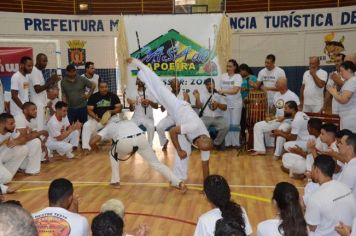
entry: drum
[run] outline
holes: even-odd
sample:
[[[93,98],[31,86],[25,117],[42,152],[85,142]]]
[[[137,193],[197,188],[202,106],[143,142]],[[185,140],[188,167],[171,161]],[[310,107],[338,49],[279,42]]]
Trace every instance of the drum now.
[[[254,124],[260,121],[265,120],[268,108],[268,103],[267,96],[266,92],[259,90],[251,90],[248,95],[247,106],[247,120],[248,132],[248,136],[247,141],[248,149],[252,149],[253,147],[253,130]]]

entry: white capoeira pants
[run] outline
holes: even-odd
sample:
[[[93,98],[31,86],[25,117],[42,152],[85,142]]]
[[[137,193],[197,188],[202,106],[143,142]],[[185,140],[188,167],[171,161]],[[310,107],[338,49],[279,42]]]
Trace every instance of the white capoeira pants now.
[[[37,130],[45,130],[46,121],[45,112],[45,105],[37,105],[37,116],[35,120],[36,120]]]
[[[20,146],[16,146],[12,148],[2,147],[0,151],[0,184],[5,184],[11,181],[14,176],[22,163],[28,154],[28,148],[25,144]],[[6,193],[6,189],[4,189],[5,191]]]
[[[41,165],[42,151],[42,144],[40,139],[36,138],[36,139],[31,140],[25,144],[27,146],[28,150],[28,154],[22,163],[20,167],[20,169],[24,170],[26,174],[36,174],[40,172]]]
[[[170,181],[173,186],[178,186],[181,181],[177,178],[169,168],[158,160],[152,148],[144,136],[145,135],[141,135],[132,138],[120,139],[117,144],[116,149],[117,147],[118,156],[124,158],[132,152],[134,146],[138,147],[137,153],[141,155],[144,160],[154,169],[163,175],[166,179]],[[112,171],[111,183],[116,183],[120,182],[119,167],[119,162],[121,161],[117,161],[112,157],[111,152],[109,153]]]
[[[285,121],[281,123],[276,121],[272,121],[268,122],[264,121],[259,121],[261,122],[256,123],[254,127],[254,151],[261,152],[266,152],[266,148],[264,143],[265,133],[267,138],[273,139],[275,138],[270,136],[272,130],[278,129],[286,132],[290,129],[291,125],[290,126],[290,121]],[[281,156],[283,151],[283,146],[286,140],[285,138],[278,136],[276,139],[275,153],[273,154],[276,156]]]
[[[168,140],[165,133],[168,128],[175,125],[175,123],[172,117],[168,115],[166,117],[159,121],[159,122],[156,127],[156,129],[159,139],[161,147],[162,146],[168,141]]]
[[[242,107],[237,107],[239,108],[228,108],[224,113],[225,119],[227,123],[229,126],[229,130],[225,137],[225,146],[240,146],[240,127],[241,115]]]
[[[303,112],[308,112],[319,113],[321,109],[323,106],[323,104],[317,105],[305,105],[304,103],[303,108]]]
[[[282,165],[290,171],[290,175],[295,174],[301,174],[305,173],[307,164],[307,160],[301,156],[297,154],[291,153],[289,153],[289,148],[294,147],[297,145],[305,151],[307,150],[307,141],[289,141],[284,144],[284,148],[287,153],[284,154],[282,158]]]
[[[72,153],[73,147],[78,147],[79,141],[79,131],[77,130],[75,130],[63,140],[61,141],[54,140],[53,138],[49,138],[47,142],[47,146],[50,151],[57,151],[59,155],[65,155],[70,158],[72,157]]]
[[[155,131],[154,120],[147,117],[139,117],[133,116],[132,119],[138,126],[143,125],[146,129],[148,143],[152,146],[153,144],[154,133]]]

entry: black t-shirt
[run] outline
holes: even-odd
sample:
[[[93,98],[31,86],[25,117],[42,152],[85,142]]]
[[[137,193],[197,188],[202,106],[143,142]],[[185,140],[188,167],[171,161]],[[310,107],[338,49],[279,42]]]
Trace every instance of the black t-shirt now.
[[[120,100],[118,96],[110,92],[108,92],[108,94],[104,96],[98,92],[93,94],[92,94],[89,99],[87,105],[90,106],[94,106],[94,113],[100,118],[102,117],[105,112],[109,110],[113,110],[116,104],[120,104]]]

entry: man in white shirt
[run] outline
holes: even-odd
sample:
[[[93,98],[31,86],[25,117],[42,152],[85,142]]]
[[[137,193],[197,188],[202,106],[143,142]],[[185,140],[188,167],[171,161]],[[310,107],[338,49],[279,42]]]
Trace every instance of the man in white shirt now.
[[[93,93],[94,93],[98,92],[98,86],[100,79],[99,75],[95,73],[95,67],[93,62],[89,61],[85,63],[85,73],[80,76],[84,77],[94,84],[95,86]],[[86,88],[86,93],[89,93],[90,89],[88,88]]]
[[[286,102],[290,101],[294,101],[299,105],[299,99],[297,95],[288,89],[287,84],[287,78],[285,77],[278,78],[276,83],[276,87],[278,91],[274,96],[273,103],[275,107],[272,108],[276,110],[274,119],[270,121],[263,121],[259,122],[254,125],[254,151],[255,151],[252,155],[266,155],[266,149],[264,139],[268,139],[266,141],[267,145],[273,145],[275,139],[271,135],[271,131],[276,129],[280,129],[287,132],[290,128],[291,118],[285,116],[284,109]],[[276,146],[276,152],[279,156],[282,151],[283,146]]]
[[[20,166],[26,157],[28,153],[28,148],[24,145],[26,142],[26,137],[20,135],[16,132],[14,132],[15,128],[15,122],[14,117],[10,114],[6,113],[2,113],[0,116],[0,186],[1,194],[12,193],[14,191],[5,185],[10,182],[18,170]]]
[[[29,57],[25,56],[21,58],[19,66],[19,71],[14,74],[11,78],[11,90],[10,111],[13,116],[14,116],[22,112],[22,107],[23,103],[29,101],[29,80],[27,76],[29,74],[32,72],[33,64],[33,60]]]
[[[48,132],[44,130],[37,129],[36,124],[36,120],[35,120],[37,113],[37,109],[35,104],[31,102],[25,102],[23,105],[23,112],[15,116],[16,129],[21,135],[26,136],[27,140],[26,145],[28,147],[29,151],[28,155],[24,161],[21,165],[20,169],[24,171],[28,175],[35,175],[40,173],[41,161],[41,156],[44,160],[46,153],[45,143],[48,136]]]
[[[38,212],[32,214],[36,226],[38,231],[39,235],[57,235],[80,236],[89,236],[89,226],[88,222],[86,218],[78,214],[79,202],[78,197],[74,195],[74,191],[72,183],[68,180],[63,178],[60,178],[52,181],[49,187],[48,194],[49,203],[49,207],[45,208]]]
[[[344,136],[341,140],[341,143],[339,144],[340,154],[344,157],[345,163],[345,164],[340,174],[337,179],[338,181],[347,185],[352,191],[355,198],[356,198],[356,134],[352,134],[348,136]]]
[[[340,222],[348,225],[352,224],[353,220],[356,216],[356,204],[355,199],[349,187],[344,184],[332,179],[336,164],[332,157],[325,155],[320,155],[315,158],[312,170],[312,180],[321,186],[311,195],[306,203],[305,219],[308,225],[310,231],[315,233],[316,235],[331,236],[337,235],[335,228]]]
[[[153,108],[156,109],[158,108],[158,104],[155,100],[149,89],[145,88],[145,84],[138,77],[136,81],[137,89],[137,95],[135,100],[127,99],[130,106],[130,111],[134,111],[132,119],[138,126],[142,125],[147,131],[147,137],[148,141],[151,146],[153,145],[153,141],[155,130],[153,114]]]
[[[168,113],[173,117],[176,126],[170,129],[170,136],[176,151],[175,160],[174,172],[180,179],[185,180],[187,179],[187,172],[188,160],[191,153],[191,145],[195,145],[201,152],[202,166],[203,178],[205,179],[209,174],[209,165],[210,151],[213,147],[213,143],[204,124],[193,109],[192,109],[190,104],[184,101],[180,100],[169,91],[157,75],[149,68],[140,61],[136,59],[128,58],[127,62],[132,64],[139,68],[141,73],[139,73],[140,78],[150,90],[157,101],[166,108]]]
[[[322,123],[320,119],[316,118],[311,118],[308,122],[308,128],[309,136],[308,141],[289,141],[284,144],[284,148],[286,152],[283,156],[282,161],[283,170],[289,173],[290,177],[299,177],[298,175],[302,175],[303,178],[305,173],[307,169],[307,164],[306,162],[308,155],[311,155],[307,147],[307,142],[313,142],[318,150],[325,150],[320,147],[323,145],[320,139],[320,135]]]
[[[166,130],[171,127],[175,125],[174,119],[167,113],[167,116],[161,120],[160,120],[156,126],[156,130],[159,138],[160,144],[162,147],[162,151],[166,151],[167,149],[168,142],[169,142],[165,134]],[[187,102],[190,103],[190,99],[188,93],[184,91],[181,92],[180,86],[180,82],[178,79],[174,78],[175,79],[170,80],[170,85],[172,93],[179,99]],[[162,106],[161,105],[161,110],[163,113],[166,109]]]
[[[265,68],[264,68],[260,71],[259,71],[256,84],[257,88],[260,88],[263,83],[263,88],[266,92],[267,90],[268,100],[268,106],[271,108],[274,104],[273,100],[275,95],[275,94],[278,90],[276,87],[276,83],[278,78],[282,77],[286,77],[284,70],[279,67],[275,65],[276,57],[272,54],[268,54],[265,60]]]
[[[59,88],[55,85],[50,87],[47,90],[47,97],[45,111],[45,121],[46,127],[50,118],[55,112],[55,105],[59,100],[58,95],[59,97]]]
[[[341,53],[340,53],[336,55],[335,64],[335,68],[336,70],[330,73],[327,81],[326,86],[330,86],[332,87],[336,86],[336,87],[339,92],[341,88],[345,81],[341,76],[340,73],[340,66],[344,61],[345,55]],[[334,97],[326,90],[325,91],[324,100],[324,104],[322,110],[323,111],[325,112],[327,110],[327,106],[331,99],[332,99],[332,114],[338,114],[338,103]]]
[[[214,79],[209,78],[204,81],[206,88],[201,95],[197,89],[192,93],[195,97],[195,102],[196,108],[201,109],[199,114],[202,120],[207,128],[211,127],[215,127],[218,133],[214,141],[214,146],[220,149],[224,146],[224,141],[225,137],[229,130],[229,126],[226,122],[224,117],[224,113],[227,108],[226,97],[221,95],[216,92]]]
[[[78,121],[70,125],[67,115],[68,113],[68,105],[64,102],[60,101],[56,103],[55,108],[56,110],[54,115],[50,119],[47,124],[49,136],[46,145],[50,151],[57,151],[59,155],[66,155],[66,157],[70,159],[74,157],[73,151],[77,149],[79,142],[79,137],[80,133],[79,132],[82,126],[82,124]]]
[[[123,120],[110,123],[90,139],[90,145],[92,149],[96,149],[96,144],[101,140],[106,140],[111,139],[113,142],[110,153],[110,159],[112,172],[111,185],[116,188],[120,188],[119,161],[123,161],[127,160],[137,152],[141,155],[144,160],[154,169],[162,174],[165,178],[169,180],[172,185],[180,189],[184,192],[186,191],[186,187],[182,181],[166,166],[158,160],[152,148],[144,136],[142,130],[131,120]]]
[[[309,117],[304,113],[298,111],[298,104],[294,101],[289,101],[285,103],[285,108],[284,112],[286,117],[292,118],[291,130],[285,131],[278,129],[274,130],[272,133],[276,138],[276,149],[274,155],[274,159],[277,160],[280,158],[283,153],[283,147],[286,141],[307,141],[309,137],[308,127],[307,129]]]
[[[323,94],[327,79],[327,72],[320,68],[320,61],[318,57],[313,56],[309,58],[309,70],[306,71],[303,76],[303,80],[302,85],[300,90],[301,102],[301,107],[304,112],[320,112],[324,104],[324,94]]]
[[[36,104],[37,108],[37,114],[36,121],[38,130],[43,130],[45,126],[45,110],[47,98],[46,91],[50,86],[55,84],[59,79],[58,75],[54,75],[45,82],[42,71],[46,68],[48,60],[46,55],[40,52],[36,57],[36,64],[37,65],[33,66],[31,74],[29,74],[29,81],[30,85],[29,89],[30,95],[30,101]]]

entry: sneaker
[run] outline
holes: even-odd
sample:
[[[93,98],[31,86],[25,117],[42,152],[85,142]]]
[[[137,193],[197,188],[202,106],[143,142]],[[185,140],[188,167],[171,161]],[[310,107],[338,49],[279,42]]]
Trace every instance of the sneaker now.
[[[72,152],[68,152],[67,151],[66,156],[68,159],[73,159],[74,158],[74,154]]]

